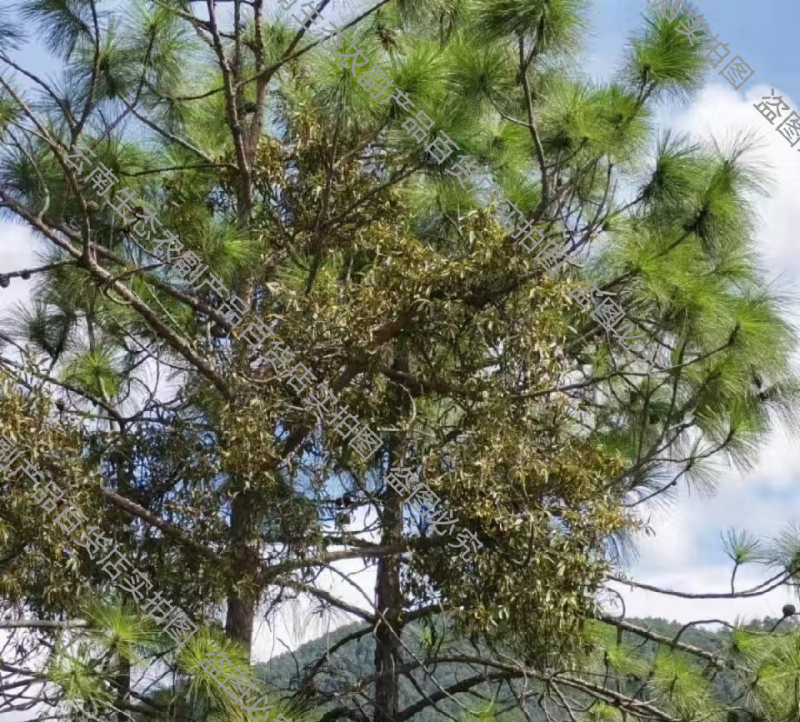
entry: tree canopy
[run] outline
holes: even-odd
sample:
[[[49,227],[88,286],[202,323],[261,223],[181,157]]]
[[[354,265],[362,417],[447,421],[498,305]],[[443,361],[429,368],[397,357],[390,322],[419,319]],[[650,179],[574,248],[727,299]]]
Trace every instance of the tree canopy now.
[[[581,0],[385,0],[341,21],[354,43],[499,185],[526,217],[570,250],[570,264],[551,277],[402,126],[406,117],[395,103],[378,104],[310,31],[262,0],[143,0],[120,6],[93,0],[23,0],[0,17],[0,210],[32,230],[44,249],[37,267],[3,272],[1,285],[29,283],[32,296],[0,328],[0,432],[36,463],[149,575],[154,587],[200,622],[203,631],[179,652],[41,512],[24,475],[4,472],[0,520],[0,599],[16,621],[1,668],[15,677],[0,686],[4,710],[31,708],[37,683],[48,681],[46,702],[68,720],[67,700],[102,719],[238,719],[242,713],[195,666],[214,643],[249,666],[255,619],[303,596],[323,614],[345,613],[366,623],[336,643],[343,646],[373,635],[373,669],[338,689],[318,681],[333,664],[326,648],[280,694],[287,713],[312,719],[399,722],[485,684],[496,696],[505,685],[522,716],[535,704],[548,718],[685,720],[741,714],[775,722],[798,715],[797,633],[791,624],[756,632],[736,627],[725,648],[710,652],[616,617],[609,609],[650,506],[671,500],[679,485],[714,487],[726,463],[747,468],[777,421],[797,430],[796,335],[785,314],[789,298],[767,280],[754,251],[755,205],[767,189],[746,135],[724,143],[665,132],[653,120],[661,104],[688,102],[703,85],[708,65],[668,22],[645,7],[614,78],[600,82],[579,71],[588,3]],[[217,291],[185,281],[165,259],[156,234],[146,240],[75,172],[66,155],[83,144],[162,223],[258,318],[381,439],[380,451],[366,461],[304,404],[301,394],[239,338]],[[585,276],[614,296],[659,348],[659,371],[650,377],[575,300],[572,291]],[[726,543],[733,565],[763,563],[766,583],[728,596],[760,594],[795,581],[799,539],[791,529],[769,541],[732,531]],[[482,545],[469,561],[385,482],[399,466],[411,471]],[[60,71],[51,81],[24,68],[23,15],[49,45]],[[373,570],[374,595],[343,575],[341,561]],[[712,679],[724,667],[738,684],[736,702],[719,698]],[[343,577],[360,601],[329,591],[328,575]],[[159,683],[143,691],[132,670],[158,670]],[[439,662],[459,668],[449,688],[435,681]],[[400,678],[419,692],[417,701],[400,707]],[[656,644],[657,653],[641,658],[631,638]]]

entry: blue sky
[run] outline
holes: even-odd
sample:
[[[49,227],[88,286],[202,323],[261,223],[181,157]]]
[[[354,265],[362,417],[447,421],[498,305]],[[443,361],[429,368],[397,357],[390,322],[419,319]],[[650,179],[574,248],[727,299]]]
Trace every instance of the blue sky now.
[[[795,152],[751,106],[773,88],[800,113],[800,69],[790,56],[796,30],[800,25],[800,4],[795,0],[772,0],[756,8],[743,0],[703,0],[696,4],[709,25],[731,49],[732,55],[739,54],[755,69],[755,76],[738,92],[709,69],[709,85],[690,104],[660,112],[656,122],[690,131],[699,138],[722,137],[739,129],[752,129],[762,134],[766,143],[764,157],[774,181],[773,198],[759,201],[758,209],[763,221],[755,240],[769,277],[800,294],[800,262],[795,233],[800,224],[800,153]],[[652,516],[657,536],[642,539],[636,577],[653,583],[694,592],[713,585],[724,592],[729,573],[718,537],[727,526],[745,527],[757,534],[769,534],[800,518],[800,444],[776,432],[755,468],[747,474],[721,468],[719,488],[713,498],[683,492],[673,509]],[[584,70],[597,78],[608,77],[620,61],[631,29],[640,22],[647,0],[600,0],[594,2],[590,20],[591,43]],[[740,602],[687,602],[638,592],[626,595],[629,614],[661,616],[680,619],[778,614],[786,595]],[[18,270],[31,262],[31,240],[21,228],[0,226],[0,270]],[[52,68],[42,46],[28,46],[23,62],[31,70],[45,74]],[[281,649],[272,633],[262,628],[255,653],[262,659]],[[14,283],[0,294],[0,314],[14,301],[23,299],[21,283]],[[324,628],[307,622],[308,615],[297,609],[298,633],[319,634]],[[352,604],[366,604],[343,581],[330,583]],[[343,6],[336,0],[332,4],[349,17],[361,1]],[[367,571],[357,585],[370,594],[373,580]],[[761,578],[745,571],[739,575],[744,583]],[[356,576],[358,569],[342,564],[343,573]],[[284,640],[292,646],[300,639],[292,632]],[[288,631],[292,625],[286,620],[280,625]]]
[[[679,127],[703,138],[722,138],[738,129],[752,129],[761,133],[768,146],[763,155],[772,166],[775,198],[756,204],[763,221],[755,240],[769,278],[796,292],[800,289],[800,268],[796,256],[797,201],[800,181],[800,156],[751,105],[773,89],[800,113],[800,66],[790,58],[800,18],[800,3],[787,0],[771,0],[756,7],[745,0],[701,0],[694,4],[709,26],[726,44],[755,70],[755,75],[737,92],[721,77],[709,66],[708,86],[690,105],[666,110],[657,117],[663,126]],[[798,443],[777,432],[752,471],[743,475],[733,470],[721,470],[718,490],[712,499],[683,492],[676,506],[653,518],[657,536],[642,540],[640,558],[634,569],[637,577],[673,588],[695,591],[712,586],[726,587],[730,569],[720,543],[720,534],[727,526],[745,527],[757,534],[769,534],[800,518],[800,453]],[[594,4],[589,59],[585,70],[595,77],[606,77],[616,69],[631,29],[639,22],[647,0],[603,0]],[[689,602],[638,592],[628,598],[628,613],[660,615],[682,619],[776,613],[787,597],[780,593],[765,599],[736,602]],[[745,571],[743,581],[754,579]]]
[[[800,4],[794,0],[767,0],[757,5],[745,0],[697,0],[695,4],[713,32],[719,34],[721,41],[730,44],[731,51],[742,56],[755,71],[755,75],[742,89],[756,82],[771,84],[784,90],[794,97],[800,98],[800,66],[792,59],[791,51],[797,41],[797,29],[800,25]],[[636,25],[643,9],[647,8],[647,0],[602,0],[594,3],[592,24],[593,48],[591,69],[597,63],[597,73],[601,74],[613,68],[618,55],[618,49],[624,45],[630,28]]]

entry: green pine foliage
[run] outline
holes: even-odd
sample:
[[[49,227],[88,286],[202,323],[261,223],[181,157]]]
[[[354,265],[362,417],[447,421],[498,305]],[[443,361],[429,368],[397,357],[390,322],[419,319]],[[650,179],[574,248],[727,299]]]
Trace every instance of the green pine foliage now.
[[[127,607],[117,605],[110,580],[40,515],[24,478],[5,474],[0,512],[0,595],[10,614],[88,620],[90,633],[74,650],[52,642],[44,664],[21,653],[17,671],[57,685],[53,706],[84,700],[93,716],[232,719],[241,713],[190,670],[211,643],[226,645],[246,666],[260,609],[278,611],[305,594],[323,619],[360,616],[369,631],[342,642],[367,654],[344,689],[319,682],[332,671],[323,651],[302,666],[283,703],[322,722],[401,722],[482,690],[469,715],[523,717],[532,699],[547,718],[695,720],[742,714],[777,722],[796,716],[795,631],[735,630],[711,653],[634,628],[603,616],[600,603],[621,576],[652,504],[669,502],[678,484],[711,492],[729,464],[749,468],[778,421],[797,431],[798,390],[791,294],[768,282],[755,254],[756,204],[769,185],[748,135],[725,141],[663,132],[653,121],[661,104],[688,103],[703,85],[708,67],[681,35],[645,7],[613,78],[588,78],[579,65],[589,31],[585,0],[392,0],[371,7],[348,30],[353,40],[460,148],[442,165],[404,130],[406,111],[371,98],[354,75],[270,2],[141,0],[118,6],[96,0],[19,0],[19,12],[0,15],[0,212],[26,224],[42,244],[41,268],[3,273],[0,286],[31,282],[31,302],[1,321],[0,432],[17,444],[153,579],[155,587],[205,624],[194,644],[177,654]],[[381,449],[367,461],[305,405],[304,396],[248,348],[217,291],[188,284],[165,259],[169,232],[246,305],[245,326],[260,316],[303,364],[381,439]],[[464,154],[501,187],[523,217],[573,252],[566,268],[550,277],[447,167]],[[585,278],[616,299],[658,349],[659,372],[652,379],[575,300],[574,289]],[[731,531],[722,542],[735,568],[755,563],[774,576],[754,593],[796,582],[800,535],[792,527],[766,540]],[[434,533],[385,482],[400,464],[413,471],[459,522],[452,537]],[[127,188],[138,200],[124,215],[116,213],[63,156],[78,140],[116,177],[105,199]],[[24,45],[19,16],[46,41],[60,67],[52,80],[23,72],[11,51]],[[135,702],[127,670],[155,648],[175,681]],[[323,581],[339,561],[375,571],[376,587],[357,594],[363,609]],[[449,542],[469,532],[481,547],[468,561]],[[162,224],[153,235],[140,230],[145,205]],[[458,669],[444,687],[434,671],[444,659]],[[78,589],[92,586],[99,605],[88,610]],[[208,625],[225,614],[225,634]],[[424,623],[422,639],[403,632]]]

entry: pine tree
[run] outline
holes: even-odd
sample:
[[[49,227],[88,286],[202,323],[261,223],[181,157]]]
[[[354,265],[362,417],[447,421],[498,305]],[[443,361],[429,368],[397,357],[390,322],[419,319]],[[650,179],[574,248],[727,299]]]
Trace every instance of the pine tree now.
[[[399,709],[399,679],[417,669],[430,673],[438,658],[485,670],[457,686],[423,695],[419,710],[480,683],[529,678],[569,716],[715,717],[723,710],[700,664],[725,665],[724,659],[606,617],[598,606],[651,502],[670,498],[678,484],[714,484],[713,463],[750,464],[778,414],[794,428],[797,381],[788,362],[796,340],[783,315],[787,299],[767,284],[753,253],[754,194],[764,190],[746,136],[725,146],[657,131],[651,118],[660,103],[689,101],[702,85],[706,63],[665,20],[648,14],[632,37],[620,75],[606,84],[586,79],[576,65],[585,35],[585,3],[575,0],[380,1],[346,25],[354,44],[459,146],[449,161],[440,164],[405,129],[408,115],[395,101],[381,104],[309,32],[262,1],[144,2],[111,9],[91,0],[26,0],[21,6],[62,63],[62,76],[51,84],[0,51],[0,205],[8,217],[25,222],[46,245],[41,266],[5,274],[6,282],[36,281],[32,302],[0,331],[8,374],[0,430],[40,461],[149,574],[158,590],[207,623],[224,607],[226,639],[248,659],[259,605],[279,608],[298,594],[310,595],[321,612],[355,614],[377,641],[373,673],[359,684],[334,692],[317,682],[326,659],[301,671],[293,707],[325,709],[324,718],[401,722],[419,709]],[[4,507],[2,551],[35,544],[35,555],[9,555],[1,587],[6,599],[45,618],[88,614],[74,591],[87,578],[105,604],[112,604],[113,588],[89,558],[65,555],[58,529],[42,528],[22,477],[12,477]],[[258,317],[272,324],[273,334],[383,442],[367,462],[327,423],[320,424],[297,391],[241,339],[241,330]],[[797,678],[788,657],[795,633],[752,638],[737,630],[729,657],[741,661],[743,708],[773,720],[791,713],[784,695]],[[570,264],[550,277],[448,168],[469,155],[530,221],[570,250]],[[614,297],[658,346],[659,372],[651,378],[573,298],[585,275]],[[194,287],[164,259],[168,231],[250,310],[239,327],[212,286]],[[376,592],[367,610],[325,590],[323,574],[342,559],[376,567]],[[459,520],[451,535],[437,534],[387,481],[403,467]],[[759,560],[779,567],[778,584],[790,583],[796,572],[793,533],[755,557],[746,538],[733,539],[735,565]],[[116,177],[104,197],[67,160],[77,142]],[[446,618],[428,659],[415,659],[402,632],[411,622],[425,620],[433,631]],[[134,662],[134,650],[107,644],[109,689],[123,703],[131,691],[118,669]],[[623,648],[622,631],[657,642],[660,652],[646,664]],[[69,690],[64,677],[50,676],[61,688],[109,708],[108,688]],[[121,214],[105,203],[127,187],[139,204]],[[206,700],[192,708],[183,682],[172,689],[186,714],[204,714]],[[452,542],[466,531],[482,545],[468,560]],[[136,226],[146,206],[162,225],[146,237]],[[23,41],[10,16],[2,21],[4,48]]]

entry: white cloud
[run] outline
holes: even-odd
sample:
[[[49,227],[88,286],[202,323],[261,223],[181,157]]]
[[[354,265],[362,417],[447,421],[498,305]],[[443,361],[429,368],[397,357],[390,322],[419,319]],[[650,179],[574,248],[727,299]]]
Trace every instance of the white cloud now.
[[[26,227],[6,222],[0,222],[0,273],[7,273],[21,270],[36,265],[36,253],[38,242],[31,231]],[[22,281],[18,276],[10,281],[9,288],[0,288],[0,315],[5,317],[16,303],[27,302],[30,296],[31,281]]]
[[[37,254],[48,244],[41,242],[27,226],[0,221],[0,274],[14,272],[41,265],[41,259]],[[132,385],[130,396],[121,407],[121,412],[130,416],[137,412],[152,393],[156,400],[163,401],[171,400],[183,384],[182,374],[176,374],[170,369],[162,365],[160,369],[155,359],[149,359],[140,366],[134,376],[143,383]],[[34,279],[24,281],[17,276],[12,278],[8,288],[0,288],[0,319],[9,319],[18,305],[26,305],[30,303]],[[84,330],[79,330],[78,337],[85,340],[87,338]],[[8,351],[9,358],[15,359],[16,355]]]
[[[658,573],[675,569],[675,560],[679,559],[683,565],[696,562],[697,550],[694,537],[694,529],[695,521],[692,506],[679,503],[674,506],[653,510],[648,520],[651,527],[656,530],[656,534],[651,536],[642,534],[636,542],[640,561],[636,568],[644,566],[651,573]],[[670,543],[664,543],[667,538]]]
[[[800,444],[778,428],[761,451],[760,458],[751,472],[742,475],[734,470],[722,471],[716,493],[711,497],[679,493],[676,504],[669,509],[654,511],[650,521],[657,535],[640,539],[640,559],[633,569],[632,578],[655,585],[690,592],[727,591],[731,566],[716,562],[723,557],[719,534],[728,527],[744,528],[757,535],[771,535],[797,519],[800,508],[800,489],[793,494],[800,471]],[[671,127],[690,133],[696,138],[724,140],[732,138],[737,131],[754,132],[763,146],[758,153],[771,184],[771,197],[758,201],[757,209],[761,222],[756,235],[756,248],[772,280],[778,278],[796,291],[800,274],[800,254],[796,253],[795,229],[800,227],[800,206],[795,202],[800,193],[800,156],[774,128],[753,106],[771,92],[769,86],[755,85],[738,93],[725,85],[708,85],[691,106],[672,117]],[[780,616],[780,608],[792,598],[784,589],[761,597],[736,600],[689,600],[626,588],[622,591],[631,616],[659,616],[682,621],[716,617],[732,620],[737,616]],[[757,570],[746,568],[741,573],[739,589],[763,581]],[[778,87],[774,89],[792,108],[798,105]]]
[[[307,594],[302,594],[297,600],[281,606],[280,610],[261,620],[256,626],[253,644],[253,661],[264,661],[284,653],[288,649],[295,650],[304,643],[329,634],[339,627],[358,621],[359,617],[346,612],[334,609],[321,610],[318,600]],[[339,574],[324,570],[314,585],[342,601],[369,613],[375,613],[373,608],[376,566],[365,566],[362,560],[348,560],[332,564]]]
[[[697,99],[686,111],[679,114],[672,124],[673,128],[707,139],[712,137],[722,142],[733,137],[738,132],[753,132],[763,146],[756,155],[770,181],[771,198],[761,200],[757,208],[762,224],[755,237],[758,251],[774,275],[783,274],[795,282],[800,272],[800,255],[796,250],[796,230],[800,225],[800,206],[796,201],[800,191],[800,155],[776,129],[780,120],[771,125],[753,105],[770,95],[771,87],[762,84],[748,85],[738,92],[723,84],[714,83],[705,87]],[[776,86],[775,95],[782,95],[786,103],[793,107],[799,106],[786,92]]]
[[[280,605],[278,611],[267,614],[267,609],[262,609],[262,619],[256,626],[253,643],[253,661],[263,661],[282,654],[288,649],[295,650],[304,643],[328,634],[337,628],[358,620],[357,616],[331,607],[323,611],[317,598],[304,593],[291,603]],[[376,575],[376,565],[366,565],[364,560],[359,558],[334,562],[330,566],[333,571],[324,570],[314,582],[314,587],[327,593],[344,603],[370,614],[374,613],[374,594]],[[352,521],[346,528],[350,530],[374,529],[376,520],[376,512],[370,507],[361,507],[352,516]],[[359,540],[374,543],[378,541],[378,532],[371,531],[355,534]],[[331,552],[338,550],[342,547],[330,547]]]
[[[783,604],[796,601],[784,587],[761,596],[734,599],[688,599],[635,588],[615,583],[611,586],[624,596],[626,617],[657,617],[680,622],[716,619],[732,622],[737,619],[747,621],[768,616],[781,617]],[[647,577],[646,583],[659,588],[687,593],[704,594],[714,593],[725,594],[730,592],[731,566],[716,565],[712,566],[694,566],[664,574],[658,574]],[[737,574],[735,589],[739,592],[754,588],[766,580],[756,568],[743,567]],[[662,543],[669,544],[669,540],[664,538]]]

